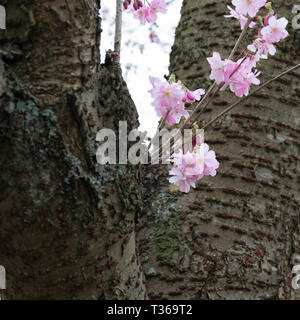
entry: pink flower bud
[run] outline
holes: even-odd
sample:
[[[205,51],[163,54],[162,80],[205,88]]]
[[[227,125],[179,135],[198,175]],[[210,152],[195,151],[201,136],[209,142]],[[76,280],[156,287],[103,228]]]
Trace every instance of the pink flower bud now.
[[[139,8],[143,7],[143,5],[142,1],[139,0],[138,2]]]
[[[127,0],[129,6],[131,4],[131,0]]]
[[[184,102],[184,104],[187,100],[187,94],[184,94],[186,95],[182,98],[182,102]]]
[[[139,8],[139,6],[137,2],[134,2],[133,5],[134,10],[138,10]]]
[[[187,99],[189,103],[191,103],[195,102],[195,97],[193,93],[189,92],[187,94]]]
[[[124,1],[123,4],[124,9],[126,10],[128,7],[128,2],[126,1]]]
[[[264,26],[267,26],[268,24],[269,16],[266,16],[264,19]]]

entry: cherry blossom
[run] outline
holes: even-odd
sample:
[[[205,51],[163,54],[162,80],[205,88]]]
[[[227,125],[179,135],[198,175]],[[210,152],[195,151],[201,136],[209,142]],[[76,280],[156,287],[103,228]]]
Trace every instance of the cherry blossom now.
[[[247,47],[250,51],[258,54],[262,59],[266,59],[268,58],[268,54],[273,55],[276,53],[276,49],[274,45],[273,44],[266,41],[261,38],[257,38],[252,44]]]
[[[276,43],[285,38],[288,36],[288,32],[285,30],[288,23],[287,19],[283,17],[284,18],[277,19],[276,16],[273,16],[268,19],[268,25],[263,28],[262,28],[261,32],[263,40],[267,41],[270,43]]]
[[[230,14],[228,15],[224,15],[224,17],[228,18],[232,18],[231,17],[238,19],[236,20],[239,20],[241,27],[242,31],[244,29],[246,24],[248,20],[249,19],[240,13],[236,11],[229,6],[226,7],[230,10]],[[251,22],[249,26],[251,28],[253,28],[256,24],[255,22]]]
[[[249,89],[252,83],[253,84],[257,85],[261,82],[257,78],[260,73],[256,71],[253,72],[252,69],[255,65],[259,56],[256,56],[256,59],[244,58],[241,59],[236,62],[234,62],[228,59],[224,61],[222,61],[219,53],[214,52],[213,57],[207,59],[211,66],[212,71],[210,76],[211,80],[215,80],[217,84],[225,83],[220,90],[225,90],[229,86],[231,91],[235,93],[239,97],[249,94]]]
[[[147,17],[147,21],[150,23],[152,23],[156,22],[157,18],[157,14],[158,12],[162,13],[166,13],[167,12],[166,7],[165,1],[163,0],[153,0],[150,5]]]
[[[198,89],[194,91],[188,91],[183,98],[182,101],[188,103],[195,103],[193,102],[198,101],[202,98],[200,97],[205,94],[205,90],[203,89]]]
[[[201,97],[205,92],[203,89],[198,89],[194,91],[190,91],[183,86],[180,82],[176,83],[172,76],[170,79],[170,82],[166,81],[161,81],[159,78],[151,77],[149,78],[153,88],[149,91],[151,95],[154,100],[152,104],[155,108],[156,113],[160,117],[166,118],[167,125],[173,125],[180,122],[181,117],[189,118],[189,114],[187,110],[185,110],[185,103],[192,103],[197,100],[199,101]]]
[[[167,12],[165,0],[153,0],[149,5],[149,6],[143,4],[140,0],[136,1],[136,0],[131,3],[131,1],[126,0],[123,2],[123,6],[125,10],[130,9],[129,12],[133,13],[133,15],[135,19],[139,19],[141,24],[145,25],[146,22],[151,23],[155,23],[157,19],[157,14],[160,13],[165,13]]]
[[[247,14],[252,18],[254,18],[257,14],[260,8],[261,8],[266,4],[267,0],[232,0],[232,4],[236,7],[236,11],[243,15],[247,15]]]
[[[181,86],[179,84],[175,83],[170,83],[166,81],[160,81],[160,79],[156,78],[150,77],[150,80],[152,84],[153,88],[149,91],[151,94],[152,98],[154,98],[154,105],[162,105],[171,107],[178,104],[177,103],[178,101],[182,101],[183,96],[184,97],[185,93]]]
[[[218,52],[214,52],[212,57],[208,58],[207,59],[211,67],[211,71],[210,78],[211,80],[215,80],[218,85],[223,82],[224,82],[224,69],[226,65],[226,61],[222,61],[220,54]]]
[[[133,11],[133,14],[134,18],[140,20],[140,22],[143,26],[147,22],[147,18],[149,13],[149,8],[147,6],[143,6],[138,9]]]
[[[160,40],[157,34],[153,31],[151,31],[149,37],[151,41],[151,42],[155,43],[159,43],[160,41]]]
[[[186,193],[190,191],[190,187],[194,188],[197,181],[203,178],[203,176],[216,176],[216,171],[219,167],[219,163],[216,159],[215,152],[209,149],[209,146],[205,143],[195,146],[194,152],[187,151],[186,154],[180,151],[174,155],[173,159],[174,163],[174,167],[170,170],[169,174],[174,177],[169,178],[169,181],[179,187],[181,192],[185,192]]]

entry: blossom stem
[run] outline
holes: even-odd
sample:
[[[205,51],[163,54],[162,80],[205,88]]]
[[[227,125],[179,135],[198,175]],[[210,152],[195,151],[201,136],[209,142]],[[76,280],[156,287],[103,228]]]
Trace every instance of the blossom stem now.
[[[246,33],[249,26],[252,21],[253,20],[249,18],[247,22],[238,39],[228,59],[231,60],[236,52],[238,47],[239,47],[240,44]]]
[[[121,43],[121,39],[122,21],[122,0],[116,0],[116,9],[115,28],[115,32],[114,47],[114,51],[118,54],[115,59],[116,62],[120,63],[120,57]]]
[[[276,10],[275,12],[274,10],[274,15],[278,14],[277,13],[281,8],[284,4],[285,2],[285,0],[282,0],[280,4]]]
[[[293,71],[300,67],[300,63],[297,64],[297,65],[290,68],[282,73],[271,79],[266,82],[260,86],[250,94],[240,99],[233,104],[227,108],[213,119],[206,124],[200,129],[205,129],[209,126],[215,122],[220,118],[226,114],[234,108],[251,97],[251,96],[255,94],[259,91],[267,86],[274,81],[275,81],[280,78]]]
[[[160,131],[164,126],[166,122],[166,120],[168,116],[170,111],[168,111],[166,115],[163,119],[158,128],[158,129],[155,134],[153,138],[152,138],[148,147],[148,149],[149,151],[152,145],[152,142],[155,141],[155,140],[158,136]]]

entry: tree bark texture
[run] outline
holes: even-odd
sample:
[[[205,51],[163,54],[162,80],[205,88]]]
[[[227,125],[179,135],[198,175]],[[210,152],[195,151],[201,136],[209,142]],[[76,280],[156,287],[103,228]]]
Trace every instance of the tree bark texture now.
[[[105,65],[100,65],[99,47],[100,43],[100,20],[98,16],[99,6],[98,1],[91,0],[69,1],[52,0],[24,1],[0,1],[7,11],[7,30],[0,33],[0,187],[1,191],[0,214],[0,264],[5,266],[7,274],[6,299],[143,299],[145,295],[144,282],[137,255],[135,232],[135,216],[141,207],[140,182],[140,168],[132,166],[99,166],[96,161],[96,132],[103,127],[116,129],[120,120],[128,120],[128,130],[138,126],[136,109],[121,75],[120,67],[108,55]]]

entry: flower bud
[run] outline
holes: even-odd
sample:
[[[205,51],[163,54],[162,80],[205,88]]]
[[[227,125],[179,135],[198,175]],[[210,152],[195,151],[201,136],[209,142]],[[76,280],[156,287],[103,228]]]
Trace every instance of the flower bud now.
[[[187,94],[187,99],[189,103],[191,103],[195,102],[195,95],[194,97],[193,93],[189,92]]]
[[[138,1],[139,8],[143,7],[143,4],[141,0]]]
[[[271,8],[272,10],[272,2],[268,2],[265,4],[265,8],[270,10]]]
[[[170,76],[168,81],[170,82],[168,83],[172,83],[176,82],[176,79],[175,74],[172,73]]]
[[[139,8],[139,6],[137,2],[135,1],[133,4],[133,6],[134,10],[138,10]]]
[[[129,6],[131,4],[131,0],[127,0]]]
[[[123,2],[123,6],[125,10],[128,8],[128,2],[126,0]]]

